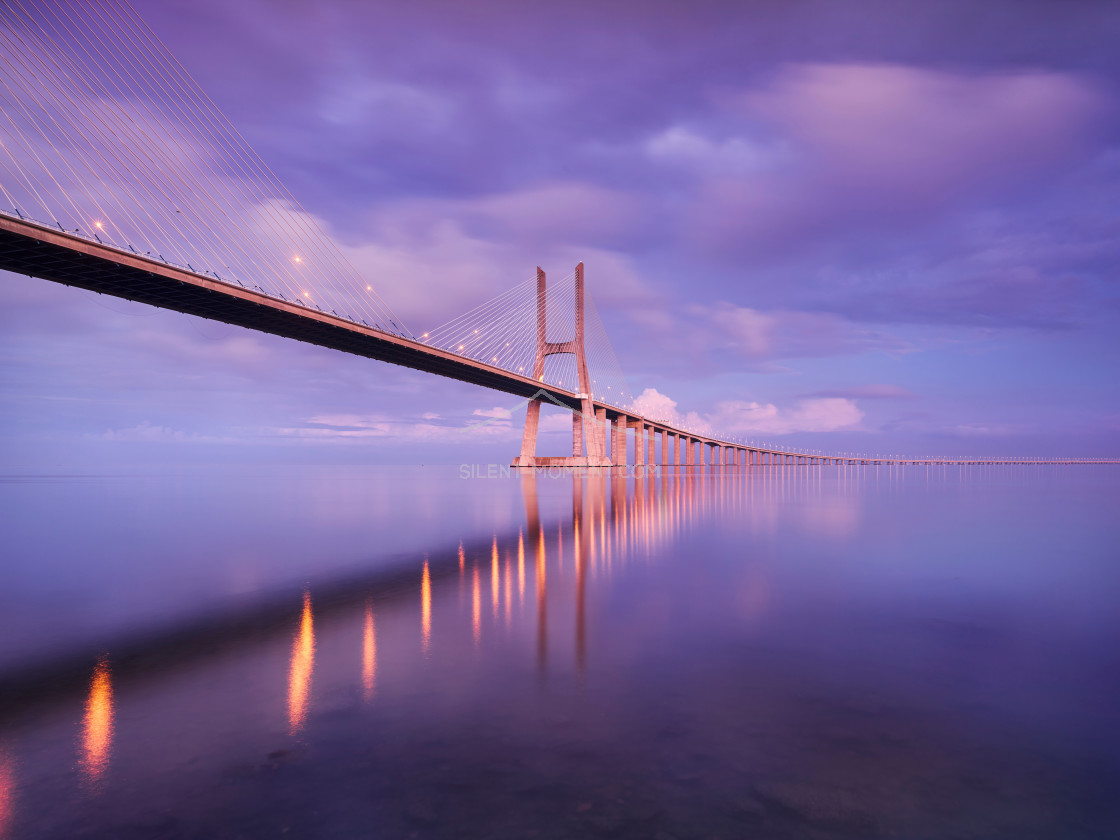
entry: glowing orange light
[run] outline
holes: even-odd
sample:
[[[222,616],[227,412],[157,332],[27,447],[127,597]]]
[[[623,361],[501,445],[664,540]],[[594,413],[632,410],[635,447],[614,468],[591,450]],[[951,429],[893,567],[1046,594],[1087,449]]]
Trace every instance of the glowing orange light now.
[[[104,229],[103,228],[102,222],[98,221],[96,223],[95,221],[95,226],[100,230]]]
[[[428,561],[425,560],[423,568],[421,587],[422,627],[422,648],[426,654],[430,646],[431,624],[431,587]]]
[[[362,666],[363,696],[367,702],[373,697],[375,689],[376,667],[376,643],[374,617],[371,605],[366,605],[363,633]]]
[[[305,298],[309,298],[309,294],[308,292],[304,292],[303,295]]]
[[[367,286],[367,290],[372,290],[372,286],[368,285]]]
[[[108,765],[113,736],[113,695],[109,665],[106,658],[101,658],[95,668],[86,705],[83,727],[83,757],[81,763],[83,769],[89,781],[96,781],[104,774]]]
[[[305,592],[299,629],[294,637],[289,676],[289,696],[288,701],[290,729],[293,735],[301,729],[306,719],[311,679],[314,661],[314,636],[312,606],[309,592]]]
[[[493,363],[494,362],[497,362],[497,358],[496,356],[492,358]]]
[[[462,351],[464,349],[464,345],[459,345],[458,350]]]
[[[427,338],[429,337],[429,333],[424,333],[422,336],[423,338]]]
[[[294,257],[294,262],[298,263],[302,262],[302,258],[298,255]]]

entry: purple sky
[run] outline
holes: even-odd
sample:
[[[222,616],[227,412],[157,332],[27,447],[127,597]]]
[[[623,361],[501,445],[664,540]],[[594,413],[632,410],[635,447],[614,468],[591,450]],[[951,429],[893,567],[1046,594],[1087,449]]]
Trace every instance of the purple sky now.
[[[528,278],[537,264],[560,278],[580,259],[632,390],[647,404],[752,439],[834,451],[976,454],[1120,454],[1120,5],[1020,2],[524,3],[146,0],[136,8],[410,328],[422,332]],[[5,464],[15,467],[214,460],[399,461],[509,460],[521,432],[514,398],[295,343],[3,273],[0,394]],[[559,430],[542,440],[541,454],[565,451]]]

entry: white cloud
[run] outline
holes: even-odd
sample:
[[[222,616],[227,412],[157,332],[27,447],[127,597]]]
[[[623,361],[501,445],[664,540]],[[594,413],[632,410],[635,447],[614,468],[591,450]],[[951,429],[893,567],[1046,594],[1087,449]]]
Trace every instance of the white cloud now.
[[[551,413],[542,413],[538,429],[539,434],[549,434],[554,433],[567,434],[571,434],[572,426],[571,412],[557,410]]]
[[[797,432],[826,432],[858,429],[865,414],[851,399],[832,397],[804,399],[787,408],[779,409],[776,405],[742,401],[728,401],[719,403],[711,419],[712,424],[731,434],[758,433],[779,435]]]
[[[660,420],[680,428],[688,429],[707,434],[711,429],[706,418],[695,412],[681,413],[677,410],[677,402],[653,388],[647,388],[636,397],[631,405],[633,409],[652,419]]]
[[[511,410],[499,406],[489,409],[476,409],[472,412],[474,416],[506,420],[509,420],[511,416]]]
[[[512,438],[521,433],[511,422],[512,411],[500,407],[474,410],[473,415],[483,420],[459,425],[451,421],[440,423],[440,415],[428,412],[419,418],[397,417],[381,414],[328,414],[311,416],[300,426],[279,427],[262,430],[263,436],[311,443],[356,443],[382,440],[440,442],[451,443],[480,438]]]
[[[691,412],[682,415],[677,409],[677,402],[653,388],[647,388],[635,399],[634,408],[647,416],[702,434],[723,435],[767,434],[781,435],[799,432],[825,432],[859,429],[865,414],[851,399],[836,397],[812,398],[801,399],[789,407],[781,408],[771,403],[762,404],[756,401],[726,400],[717,403],[714,410],[706,414]]]

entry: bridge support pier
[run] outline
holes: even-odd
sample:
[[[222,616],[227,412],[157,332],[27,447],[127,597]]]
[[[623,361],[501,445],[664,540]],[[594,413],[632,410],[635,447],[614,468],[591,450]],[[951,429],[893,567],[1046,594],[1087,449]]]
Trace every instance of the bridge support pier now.
[[[513,467],[556,466],[610,466],[610,460],[606,457],[604,436],[596,433],[595,411],[591,396],[590,379],[586,363],[584,340],[584,268],[581,262],[575,271],[575,336],[571,341],[549,342],[547,338],[546,274],[541,268],[537,268],[536,299],[536,350],[532,377],[538,381],[543,381],[545,358],[550,355],[575,354],[580,396],[580,412],[573,412],[571,456],[562,457],[550,456],[540,457],[536,455],[536,448],[542,399],[538,397],[530,400],[526,412],[526,420],[520,455],[511,462]],[[582,454],[586,443],[587,455]]]
[[[627,421],[624,415],[619,415],[612,421],[613,431],[611,449],[611,461],[614,466],[625,466],[627,463],[627,440],[626,436],[627,428]]]
[[[610,461],[607,449],[607,434],[609,426],[606,415],[606,410],[601,408],[594,410],[594,428],[598,443],[599,451],[605,462],[609,465]]]

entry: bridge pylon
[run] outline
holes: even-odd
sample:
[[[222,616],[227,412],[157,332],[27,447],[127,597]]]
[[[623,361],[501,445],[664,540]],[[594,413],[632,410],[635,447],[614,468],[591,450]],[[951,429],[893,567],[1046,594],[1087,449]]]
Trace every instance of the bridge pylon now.
[[[536,300],[536,347],[533,371],[534,380],[543,381],[545,360],[549,355],[574,354],[576,361],[581,411],[572,413],[572,454],[568,456],[536,456],[536,448],[542,397],[532,398],[527,407],[525,425],[520,455],[513,459],[512,467],[554,466],[610,466],[611,462],[605,452],[605,435],[596,420],[584,344],[584,265],[580,261],[575,270],[575,334],[572,340],[561,342],[549,342],[547,332],[546,273],[537,267]]]

